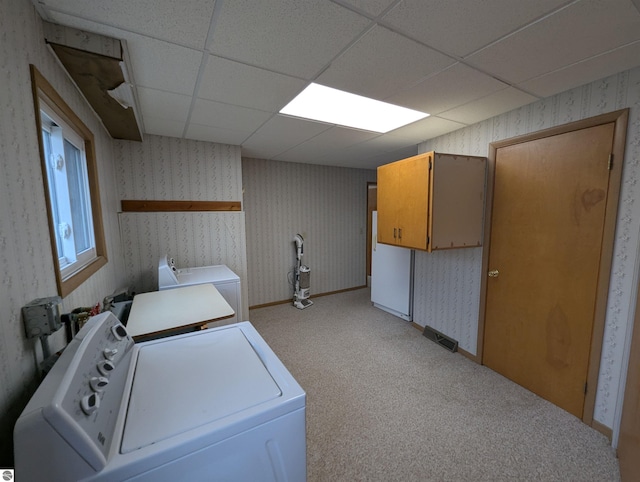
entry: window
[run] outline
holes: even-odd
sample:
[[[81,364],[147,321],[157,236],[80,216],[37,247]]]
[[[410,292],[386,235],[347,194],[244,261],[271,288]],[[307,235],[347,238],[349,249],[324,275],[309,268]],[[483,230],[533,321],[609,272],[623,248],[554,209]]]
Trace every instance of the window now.
[[[99,197],[93,135],[36,69],[31,65],[34,100],[40,145],[43,180],[45,186],[51,241],[59,294],[64,297],[77,287],[106,263],[106,256]]]
[[[77,271],[95,258],[95,248],[91,208],[84,141],[70,126],[61,119],[45,104],[41,104],[41,129],[52,218],[54,228],[57,257],[63,279]]]

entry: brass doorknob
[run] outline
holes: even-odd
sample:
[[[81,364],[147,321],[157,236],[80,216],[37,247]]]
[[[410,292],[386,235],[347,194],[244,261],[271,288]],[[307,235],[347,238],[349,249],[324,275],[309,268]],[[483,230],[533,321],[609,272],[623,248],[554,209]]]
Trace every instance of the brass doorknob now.
[[[499,275],[499,271],[497,270],[492,270],[488,272],[488,276],[493,278],[497,278]]]

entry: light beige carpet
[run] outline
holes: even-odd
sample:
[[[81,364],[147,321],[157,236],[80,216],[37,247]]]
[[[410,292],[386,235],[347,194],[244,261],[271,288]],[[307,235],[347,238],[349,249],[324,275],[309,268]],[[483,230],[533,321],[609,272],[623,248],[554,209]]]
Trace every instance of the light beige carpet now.
[[[457,354],[453,354],[424,337],[411,324],[371,306],[368,288],[314,299],[315,305],[301,311],[288,304],[250,310],[250,320],[307,392],[307,468],[310,481],[619,481],[618,463],[608,439],[573,416],[492,371]]]

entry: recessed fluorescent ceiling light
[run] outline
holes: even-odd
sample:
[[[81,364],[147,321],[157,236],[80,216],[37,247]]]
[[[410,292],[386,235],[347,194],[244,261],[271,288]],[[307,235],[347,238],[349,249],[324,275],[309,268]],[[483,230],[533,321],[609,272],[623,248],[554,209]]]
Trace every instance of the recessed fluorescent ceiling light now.
[[[312,83],[279,112],[282,114],[381,133],[385,133],[429,116],[429,114],[394,105],[321,85]]]

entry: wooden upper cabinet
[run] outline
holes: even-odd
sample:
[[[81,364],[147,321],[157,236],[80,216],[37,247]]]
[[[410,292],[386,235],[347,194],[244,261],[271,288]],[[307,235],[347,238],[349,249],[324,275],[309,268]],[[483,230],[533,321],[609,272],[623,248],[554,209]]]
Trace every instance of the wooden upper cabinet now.
[[[378,203],[378,242],[409,248],[430,251],[444,249],[481,246],[482,238],[485,186],[486,158],[482,157],[445,154],[430,152],[381,166],[377,169]]]
[[[380,166],[377,171],[377,202],[378,216],[377,241],[386,244],[396,244],[397,232],[397,222],[398,210],[397,193],[399,190],[397,185],[399,180],[398,169],[394,169],[390,168],[391,164]],[[380,210],[381,205],[385,208]]]

